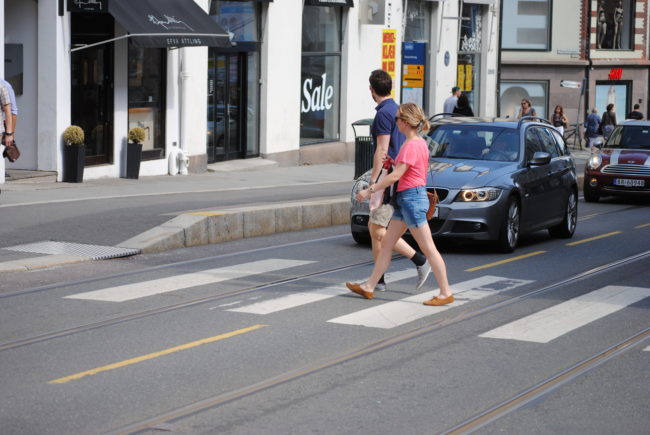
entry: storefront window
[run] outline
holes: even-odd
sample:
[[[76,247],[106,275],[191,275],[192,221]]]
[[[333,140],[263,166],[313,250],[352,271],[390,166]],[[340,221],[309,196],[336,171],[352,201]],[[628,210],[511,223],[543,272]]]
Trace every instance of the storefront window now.
[[[306,6],[303,11],[302,52],[301,81],[300,85],[301,105],[300,144],[339,140],[339,107],[341,55],[341,11],[339,7]]]
[[[429,37],[430,33],[429,28],[430,21],[429,17],[430,13],[428,6],[429,2],[422,0],[411,0],[407,2],[407,9],[405,25],[404,41],[430,41]]]
[[[551,2],[548,0],[503,0],[502,7],[502,49],[525,50],[549,50],[550,44],[550,12]]]
[[[467,96],[474,113],[479,115],[479,97],[478,86],[480,82],[480,65],[482,42],[482,12],[483,10],[481,5],[463,4],[459,45],[459,50],[457,66],[457,85]]]
[[[633,21],[635,13],[635,0],[598,0],[597,17],[597,49],[633,50],[633,34],[634,26]]]
[[[258,35],[258,15],[256,12],[256,1],[224,1],[212,0],[210,6],[210,10],[209,15],[220,24],[223,29],[229,33],[232,41],[247,41],[251,42],[259,40]]]
[[[138,48],[129,43],[128,68],[128,121],[129,129],[135,127],[142,127],[145,131],[145,139],[143,143],[142,159],[156,159],[165,157],[165,135],[164,128],[165,112],[166,56],[166,50],[155,48]]]
[[[595,107],[599,112],[600,115],[605,112],[607,107],[610,103],[614,105],[614,111],[616,114],[617,123],[626,119],[626,115],[629,111],[630,103],[630,96],[631,82],[623,81],[599,81],[596,83],[595,102]]]
[[[533,107],[538,117],[547,118],[548,96],[548,82],[543,81],[537,82],[512,81],[502,80],[500,86],[500,111],[499,116],[516,119],[521,108],[521,102],[524,98],[530,100]]]

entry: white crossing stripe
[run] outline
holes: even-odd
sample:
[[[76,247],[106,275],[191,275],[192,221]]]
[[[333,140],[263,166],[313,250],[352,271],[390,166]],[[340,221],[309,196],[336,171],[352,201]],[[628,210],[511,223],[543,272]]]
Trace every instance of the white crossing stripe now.
[[[650,351],[650,346],[649,346],[644,349],[642,350],[645,351]]]
[[[202,285],[212,284],[245,277],[313,263],[313,261],[309,261],[282,259],[267,259],[258,261],[179,275],[142,282],[129,284],[66,296],[64,298],[114,302],[121,302]]]
[[[547,343],[569,332],[622,309],[627,306],[642,300],[650,296],[650,289],[637,287],[607,286],[575,298],[497,328],[480,335],[480,337],[517,340],[540,343]]]
[[[264,315],[284,310],[319,301],[343,294],[351,294],[343,282],[342,283],[308,292],[300,292],[289,295],[271,299],[253,304],[231,309],[227,311]],[[408,270],[398,271],[385,274],[385,279],[390,283],[414,277],[418,274],[415,268],[409,268]]]
[[[422,305],[422,302],[435,296],[439,290],[430,291],[396,301],[383,304],[329,320],[332,323],[354,325],[388,329],[408,323],[424,317],[430,316],[451,308],[457,307],[471,301],[478,300],[494,294],[528,284],[534,281],[514,279],[487,275],[478,278],[452,285],[451,287],[454,294],[455,302],[449,305],[434,307]]]

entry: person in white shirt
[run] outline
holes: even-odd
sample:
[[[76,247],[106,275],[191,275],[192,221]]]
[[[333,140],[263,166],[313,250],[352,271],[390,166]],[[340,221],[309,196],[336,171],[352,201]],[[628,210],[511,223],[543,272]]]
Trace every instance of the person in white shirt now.
[[[457,104],[458,98],[461,94],[461,89],[455,85],[452,89],[452,95],[446,99],[443,105],[443,113],[454,113],[454,109],[455,109]]]

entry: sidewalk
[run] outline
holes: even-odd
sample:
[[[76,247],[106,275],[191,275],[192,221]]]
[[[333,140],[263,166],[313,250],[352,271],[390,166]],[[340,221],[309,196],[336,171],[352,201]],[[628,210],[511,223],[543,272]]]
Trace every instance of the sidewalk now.
[[[287,231],[349,223],[349,195],[340,195],[286,203],[247,204],[243,206],[200,210],[178,215],[167,222],[115,246],[76,245],[72,243],[48,242],[0,248],[0,272],[32,270],[100,258],[120,257],[119,247],[124,255],[140,252],[151,252]],[[91,200],[189,193],[243,191],[262,188],[290,188],[296,186],[320,186],[330,183],[348,183],[353,185],[354,163],[337,163],[291,167],[281,167],[274,161],[257,158],[224,162],[208,165],[208,172],[183,176],[148,176],[137,180],[114,178],[88,180],[81,183],[57,183],[54,174],[31,171],[8,170],[10,177],[0,188],[0,209],[30,205],[75,202]]]

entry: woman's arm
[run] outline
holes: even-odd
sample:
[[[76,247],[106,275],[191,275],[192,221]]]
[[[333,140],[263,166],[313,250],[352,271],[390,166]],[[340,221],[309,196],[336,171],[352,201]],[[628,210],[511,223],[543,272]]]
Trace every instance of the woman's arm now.
[[[393,184],[401,178],[409,167],[407,163],[401,162],[396,165],[393,171],[377,183],[371,186],[367,189],[361,190],[357,195],[357,200],[362,201],[368,198],[370,194],[387,187]]]

